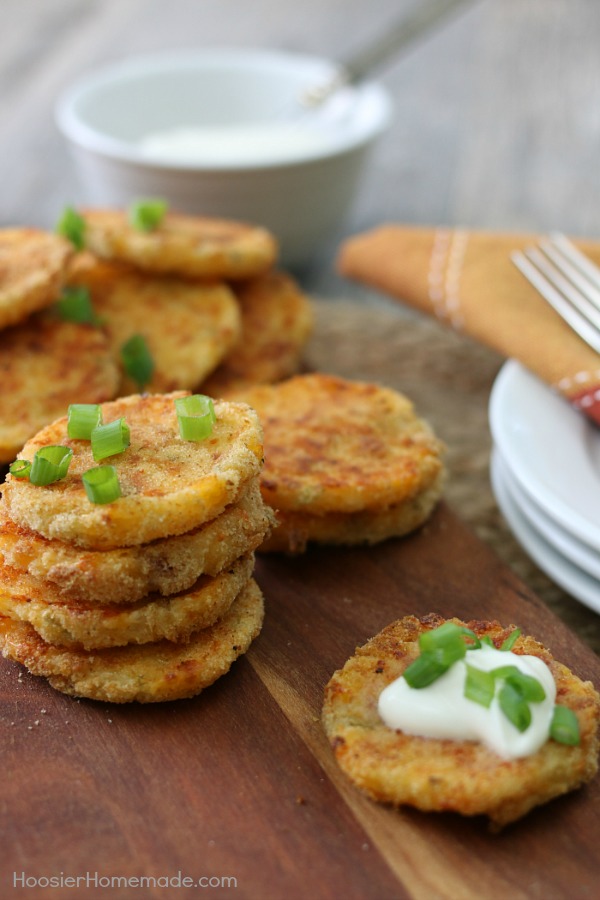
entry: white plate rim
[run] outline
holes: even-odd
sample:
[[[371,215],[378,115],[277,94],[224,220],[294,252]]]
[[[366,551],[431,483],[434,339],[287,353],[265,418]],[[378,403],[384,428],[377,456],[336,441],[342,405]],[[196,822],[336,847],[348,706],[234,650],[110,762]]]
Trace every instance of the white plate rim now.
[[[590,445],[600,448],[600,434],[583,414],[574,409],[560,396],[515,360],[508,360],[501,369],[492,388],[489,405],[489,420],[492,436],[512,474],[522,488],[546,514],[590,547],[600,551],[600,475],[586,453]],[[555,481],[549,484],[536,467],[535,461],[547,456],[548,443],[529,426],[533,417],[552,433],[554,454],[572,459],[572,466],[556,472]],[[598,496],[598,520],[594,521],[589,512],[580,510],[577,504],[590,502],[589,484]],[[524,446],[529,439],[537,453],[524,454]],[[571,479],[569,501],[565,497]],[[561,486],[562,496],[555,488],[556,483]]]
[[[509,495],[493,455],[492,456],[490,470],[492,488],[499,507],[515,536],[530,556],[546,574],[570,595],[597,613],[600,613],[600,582],[571,563],[548,543],[541,535],[532,528],[513,502]]]
[[[600,556],[591,548],[550,518],[544,512],[520,487],[502,456],[501,452],[497,446],[494,450],[494,465],[498,468],[505,487],[513,502],[523,515],[531,527],[537,531],[546,541],[571,562],[596,579],[600,579]]]

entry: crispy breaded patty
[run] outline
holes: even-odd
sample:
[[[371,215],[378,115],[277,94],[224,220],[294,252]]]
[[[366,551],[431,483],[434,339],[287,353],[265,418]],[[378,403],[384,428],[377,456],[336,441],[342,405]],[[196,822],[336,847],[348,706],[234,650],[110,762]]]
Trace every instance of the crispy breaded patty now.
[[[154,642],[164,639],[179,642],[187,641],[192,633],[209,626],[222,617],[252,575],[254,564],[254,554],[245,554],[216,576],[202,575],[191,588],[166,598],[152,594],[135,603],[118,606],[90,606],[83,597],[78,603],[48,603],[43,588],[25,596],[21,594],[18,576],[7,566],[0,566],[0,615],[29,623],[46,642],[62,647],[81,648],[88,650]]]
[[[85,241],[87,248],[101,257],[129,263],[150,272],[181,275],[192,278],[225,279],[250,278],[267,271],[276,260],[277,246],[275,239],[266,229],[254,225],[233,221],[168,213],[153,231],[137,231],[129,222],[126,210],[86,209],[81,211],[85,224]]]
[[[88,325],[62,321],[48,311],[32,315],[27,321],[0,332],[0,462],[11,462],[28,439],[44,426],[63,414],[70,403],[97,403],[116,396],[119,375],[107,337],[101,330]]]
[[[424,523],[441,497],[444,481],[444,472],[442,469],[435,481],[415,497],[394,505],[382,511],[361,511],[353,513],[327,513],[320,516],[279,510],[276,515],[277,525],[259,547],[260,553],[279,552],[295,554],[304,552],[310,542],[335,545],[375,544],[393,537],[400,537],[413,531]]]
[[[153,592],[170,595],[191,587],[202,574],[215,575],[230,565],[241,555],[256,550],[274,523],[272,511],[263,502],[257,481],[253,481],[238,501],[227,507],[224,512],[204,525],[183,534],[136,546],[103,551],[88,550],[47,538],[17,526],[10,519],[0,518],[0,559],[19,574],[18,592],[26,596],[43,589],[45,601],[57,603],[84,599],[87,605],[132,603]]]
[[[190,697],[199,693],[227,672],[235,660],[246,651],[262,627],[264,608],[262,594],[255,581],[250,580],[225,614],[216,624],[195,633],[187,643],[175,643],[168,641],[91,651],[58,648],[43,641],[30,625],[0,616],[0,645],[3,655],[26,666],[32,674],[46,677],[53,687],[67,694],[110,702],[121,703],[135,701],[143,703],[166,701]]]
[[[276,382],[296,373],[300,367],[302,351],[311,333],[313,326],[313,314],[311,302],[291,276],[284,272],[272,271],[261,277],[233,285],[234,291],[241,308],[241,338],[219,367],[203,384],[202,391],[212,396],[234,396],[235,391],[253,384]]]
[[[241,315],[239,305],[231,289],[223,283],[197,283],[177,278],[152,275],[127,267],[101,261],[88,254],[80,254],[70,266],[68,282],[73,286],[85,286],[90,292],[94,310],[102,321],[112,347],[117,363],[121,367],[121,348],[133,335],[142,335],[145,339],[154,363],[154,374],[143,390],[153,393],[192,389],[216,368],[241,334]],[[118,394],[123,395],[135,392],[139,386],[123,371]]]
[[[440,442],[425,423],[415,415],[412,403],[400,393],[382,386],[320,374],[295,376],[277,385],[258,386],[238,395],[259,413],[265,433],[265,464],[261,477],[261,489],[266,501],[276,510],[317,514],[382,510],[416,496],[436,481],[442,467]]]
[[[411,402],[398,392],[377,385],[320,374],[295,376],[279,384],[257,386],[236,395],[257,410],[263,424],[265,439],[265,465],[261,475],[261,490],[266,502],[274,508],[280,520],[283,534],[273,530],[271,548],[302,549],[307,540],[320,540],[330,543],[375,542],[393,534],[405,534],[414,521],[414,528],[426,518],[439,495],[444,472],[442,457],[443,447],[428,425],[416,416]]]
[[[122,496],[113,502],[101,505],[88,501],[80,475],[95,465],[89,441],[68,439],[66,416],[44,428],[24,446],[19,458],[32,460],[37,450],[46,445],[63,445],[73,449],[73,457],[66,478],[46,486],[34,486],[26,479],[17,479],[9,474],[3,487],[2,506],[5,514],[17,524],[51,538],[98,550],[137,545],[191,530],[217,516],[236,499],[259,473],[263,457],[262,430],[256,413],[245,404],[215,401],[216,422],[210,436],[198,442],[180,439],[174,399],[186,392],[162,395],[135,395],[102,404],[103,418],[105,424],[123,417],[130,428],[130,446],[123,452],[105,460],[117,469]]]
[[[0,230],[0,329],[21,322],[31,314],[52,304],[59,295],[68,261],[74,251],[72,245],[59,235],[32,228],[10,228]]]
[[[506,762],[478,741],[452,741],[406,735],[385,725],[378,714],[378,698],[383,688],[397,678],[419,654],[418,635],[443,623],[442,617],[431,615],[420,619],[409,616],[394,622],[356,651],[355,655],[332,677],[326,688],[323,715],[324,727],[339,765],[355,784],[375,800],[396,805],[410,805],[426,811],[452,811],[467,815],[487,815],[496,829],[518,819],[534,807],[581,785],[592,778],[598,767],[598,724],[600,712],[600,699],[590,682],[583,682],[554,658],[549,651],[531,637],[520,636],[512,652],[538,656],[549,666],[557,687],[556,702],[567,706],[576,712],[582,739],[578,746],[569,746],[549,740],[533,755]],[[497,647],[515,629],[502,627],[498,622],[463,622],[452,618],[457,625],[465,624],[479,636],[489,635]]]

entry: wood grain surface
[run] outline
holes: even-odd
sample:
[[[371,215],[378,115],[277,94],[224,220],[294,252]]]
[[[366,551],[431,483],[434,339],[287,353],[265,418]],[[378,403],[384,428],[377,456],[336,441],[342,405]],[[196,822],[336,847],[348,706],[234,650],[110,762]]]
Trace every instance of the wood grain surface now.
[[[418,412],[429,421],[445,444],[448,473],[445,496],[454,511],[520,578],[556,614],[587,644],[600,654],[600,617],[545,574],[517,541],[498,507],[490,482],[490,459],[492,441],[488,420],[490,390],[505,360],[493,351],[427,317],[406,314],[394,301],[382,299],[377,305],[338,300],[315,303],[316,329],[306,353],[307,364],[314,370],[325,371],[345,377],[378,382],[403,392],[413,401]]]
[[[367,638],[401,615],[434,611],[466,617],[494,617],[535,634],[581,676],[600,682],[600,661],[442,504],[427,525],[411,537],[364,549],[319,549],[297,558],[262,557],[256,573],[266,597],[267,615],[263,633],[230,673],[194,700],[151,706],[117,706],[67,698],[10,662],[0,664],[0,717],[4,746],[2,873],[1,897],[135,897],[136,889],[94,887],[93,878],[144,876],[236,879],[226,887],[205,888],[203,895],[261,898],[443,898],[449,900],[508,897],[581,900],[593,896],[600,831],[599,781],[541,808],[498,835],[488,833],[484,820],[395,810],[374,804],[355,790],[336,766],[319,722],[323,690],[330,676]],[[55,875],[88,877],[92,884],[78,889],[14,888],[13,872],[30,879]],[[143,897],[194,897],[200,889],[148,887]]]
[[[312,552],[298,560],[262,559],[257,570],[267,598],[266,627],[248,655],[224,678],[195,700],[155,707],[116,707],[65,698],[12,664],[0,660],[0,751],[2,755],[0,898],[167,898],[232,896],[254,900],[320,898],[451,900],[522,898],[586,900],[598,894],[598,780],[582,791],[547,805],[498,836],[489,836],[481,821],[385,809],[360,796],[336,768],[319,723],[323,685],[354,648],[399,614],[430,611],[508,617],[534,632],[581,675],[598,682],[599,619],[538,571],[512,537],[489,490],[487,398],[502,359],[431,323],[418,322],[336,274],[333,260],[343,237],[385,221],[598,235],[600,199],[598,124],[600,5],[596,0],[475,0],[471,7],[379,73],[394,98],[395,119],[373,155],[359,196],[349,218],[300,277],[304,287],[327,302],[318,304],[318,327],[308,355],[311,368],[380,381],[407,392],[448,444],[448,503],[417,536],[364,551]],[[0,57],[0,224],[52,227],[65,204],[79,202],[83,194],[53,116],[60,91],[98,65],[138,54],[192,47],[270,47],[341,58],[381,31],[417,0],[258,0],[250,5],[234,0],[51,0],[3,0]],[[14,888],[13,871],[31,876],[69,875],[235,877],[238,885],[227,888]]]

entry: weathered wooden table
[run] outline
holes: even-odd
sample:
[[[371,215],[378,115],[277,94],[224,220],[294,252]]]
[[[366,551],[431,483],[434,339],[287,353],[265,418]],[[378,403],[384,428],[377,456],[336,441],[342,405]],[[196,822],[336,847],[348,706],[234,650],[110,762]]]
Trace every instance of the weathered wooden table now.
[[[298,277],[315,298],[318,324],[306,356],[310,367],[388,384],[406,392],[448,445],[449,479],[445,502],[428,533],[369,554],[313,554],[302,562],[262,561],[258,569],[271,615],[253,651],[213,690],[180,706],[129,711],[67,700],[5,662],[0,666],[0,733],[4,765],[1,897],[196,897],[200,889],[40,888],[14,886],[12,874],[146,874],[237,875],[237,888],[206,888],[207,894],[257,898],[347,897],[506,897],[582,898],[593,895],[598,837],[597,786],[552,806],[500,839],[491,839],[474,823],[388,812],[363,800],[335,773],[317,721],[323,681],[354,647],[398,613],[449,607],[515,618],[555,646],[580,673],[598,680],[600,619],[541,573],[515,541],[497,508],[489,483],[488,393],[503,360],[487,350],[341,278],[335,273],[335,253],[344,236],[387,220],[501,229],[560,230],[597,237],[600,217],[600,4],[590,0],[480,0],[379,73],[395,99],[395,120],[374,154],[358,203],[342,229]],[[53,225],[65,204],[79,200],[79,187],[52,117],[56,96],[74,77],[102,62],[156,49],[216,45],[281,47],[337,57],[355,48],[412,5],[405,0],[256,1],[250,5],[230,0],[52,0],[2,0],[0,56],[0,224]],[[380,607],[373,603],[373,591],[386,593]],[[583,835],[577,848],[570,834]]]

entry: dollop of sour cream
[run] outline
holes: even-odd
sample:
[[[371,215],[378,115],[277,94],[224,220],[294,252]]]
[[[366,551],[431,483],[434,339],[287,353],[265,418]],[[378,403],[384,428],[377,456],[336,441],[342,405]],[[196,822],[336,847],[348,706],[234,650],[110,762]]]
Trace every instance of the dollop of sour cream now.
[[[459,741],[480,741],[503,759],[510,760],[532,755],[548,740],[556,696],[555,682],[548,666],[539,658],[500,650],[483,644],[481,648],[468,650],[465,658],[453,664],[447,672],[429,686],[417,689],[409,686],[402,675],[383,689],[379,697],[378,712],[385,725],[411,735]],[[544,701],[529,704],[533,721],[523,733],[513,725],[500,708],[496,694],[488,708],[464,696],[466,664],[484,671],[490,671],[501,666],[514,665],[524,674],[532,676],[543,686],[546,695]]]
[[[257,124],[217,127],[179,127],[145,135],[139,142],[140,149],[147,159],[165,162],[207,165],[229,163],[257,164],[272,161],[284,161],[307,154],[320,152],[332,142],[331,133],[326,129],[297,125],[290,127],[276,123],[272,124]]]

